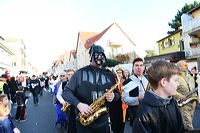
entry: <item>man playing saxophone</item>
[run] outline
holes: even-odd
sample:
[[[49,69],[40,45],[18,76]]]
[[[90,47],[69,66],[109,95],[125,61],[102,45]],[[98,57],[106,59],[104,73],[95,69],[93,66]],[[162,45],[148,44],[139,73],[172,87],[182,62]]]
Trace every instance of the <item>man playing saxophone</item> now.
[[[63,81],[60,86],[59,88],[56,96],[58,100],[62,105],[61,111],[62,110],[63,112],[61,113],[66,112],[66,116],[68,120],[67,123],[67,132],[70,133],[76,133],[75,130],[76,126],[74,125],[76,125],[74,121],[75,121],[74,107],[69,105],[63,98],[62,95],[63,90],[66,84],[68,83],[75,71],[72,69],[67,69],[66,72],[66,81]]]
[[[188,65],[186,61],[184,60],[180,60],[181,61],[177,62],[177,65],[179,69],[179,77],[178,82],[179,80],[179,86],[177,88],[177,92],[176,96],[178,99],[182,99],[186,98],[186,95],[192,91],[195,87],[195,83],[193,77],[192,78],[188,72]],[[182,116],[185,128],[190,130],[193,129],[192,120],[193,122],[193,117],[196,105],[196,101],[192,101],[180,107],[180,109]]]
[[[112,87],[115,83],[115,78],[113,73],[108,70],[106,70],[102,68],[102,64],[106,62],[106,57],[104,53],[104,49],[101,46],[93,44],[90,49],[89,51],[90,57],[90,65],[83,67],[76,71],[69,82],[65,87],[62,95],[64,99],[76,108],[75,111],[77,117],[76,121],[77,129],[77,133],[108,133],[109,131],[109,126],[108,119],[109,117],[107,111],[103,110],[102,108],[102,107],[109,106],[111,103],[120,99],[119,93],[116,92],[118,91],[110,91],[106,92],[107,89],[114,88]],[[92,116],[88,117],[91,122],[87,123],[83,123],[82,116]],[[101,108],[102,110],[98,110],[96,109]],[[100,114],[98,114],[94,112],[98,112]],[[96,114],[92,117],[94,115],[91,114]]]

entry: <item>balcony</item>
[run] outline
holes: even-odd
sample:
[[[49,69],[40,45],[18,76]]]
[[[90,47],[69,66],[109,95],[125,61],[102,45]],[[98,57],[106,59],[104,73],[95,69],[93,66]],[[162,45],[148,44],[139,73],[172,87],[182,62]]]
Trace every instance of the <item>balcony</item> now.
[[[199,51],[200,45],[200,41],[195,41],[197,42],[191,42],[190,45],[191,50],[192,54],[192,57],[199,57],[200,53],[200,49]]]
[[[190,45],[191,48],[195,48],[200,47],[200,41],[194,41],[196,42],[191,42]]]
[[[199,17],[188,19],[185,23],[184,21],[182,28],[183,26],[183,32],[186,33],[190,33],[194,32],[199,29],[200,25],[200,16],[197,16]]]

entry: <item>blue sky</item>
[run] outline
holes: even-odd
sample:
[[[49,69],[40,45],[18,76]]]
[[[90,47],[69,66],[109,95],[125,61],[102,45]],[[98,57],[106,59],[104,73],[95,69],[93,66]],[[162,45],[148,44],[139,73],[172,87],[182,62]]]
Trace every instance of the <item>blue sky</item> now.
[[[0,3],[0,35],[4,37],[22,37],[27,47],[28,57],[33,63],[35,65],[43,70],[47,68],[51,63],[67,50],[75,49],[78,31],[83,31],[100,32],[114,22],[117,22],[135,43],[140,50],[138,55],[145,56],[145,49],[150,49],[157,50],[156,41],[166,36],[167,31],[171,29],[167,24],[173,19],[179,9],[180,10],[187,3],[193,3],[195,0],[121,0],[1,0]]]

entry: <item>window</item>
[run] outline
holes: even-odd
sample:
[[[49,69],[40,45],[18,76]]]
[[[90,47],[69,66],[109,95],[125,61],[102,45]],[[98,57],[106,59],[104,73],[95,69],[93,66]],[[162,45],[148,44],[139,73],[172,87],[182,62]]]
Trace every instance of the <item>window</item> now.
[[[183,51],[184,49],[184,41],[182,40],[179,41],[180,51]]]
[[[166,48],[165,47],[165,43],[164,40],[162,40],[161,45],[162,49]]]
[[[172,45],[172,40],[173,39],[169,38],[168,37],[169,47],[172,47],[173,43]]]

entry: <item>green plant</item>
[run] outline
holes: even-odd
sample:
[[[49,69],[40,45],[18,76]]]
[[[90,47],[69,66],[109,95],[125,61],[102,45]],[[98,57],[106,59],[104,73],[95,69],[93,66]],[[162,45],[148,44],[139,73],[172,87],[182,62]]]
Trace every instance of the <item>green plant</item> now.
[[[104,62],[103,67],[113,67],[117,65],[118,64],[120,63],[116,60],[112,59],[107,59],[107,63],[105,63]]]
[[[200,44],[200,41],[194,41],[196,42],[191,42],[190,45],[195,45]]]

